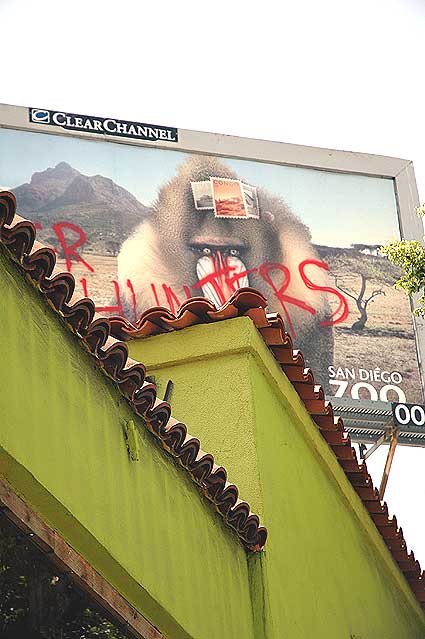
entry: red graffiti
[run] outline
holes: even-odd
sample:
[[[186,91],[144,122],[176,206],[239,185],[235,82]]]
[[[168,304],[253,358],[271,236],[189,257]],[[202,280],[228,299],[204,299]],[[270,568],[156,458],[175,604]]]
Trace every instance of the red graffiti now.
[[[134,322],[137,322],[137,318],[136,309],[137,308],[136,297],[135,293],[134,288],[130,279],[127,279],[126,284],[130,291],[132,303],[133,319]]]
[[[286,289],[287,290],[291,280],[291,275],[289,269],[285,266],[279,263],[265,263],[259,267],[259,274],[263,279],[272,289],[281,306],[285,316],[289,330],[292,336],[295,336],[295,332],[290,314],[287,307],[287,304],[291,304],[301,308],[312,315],[316,315],[316,310],[300,299],[285,294]],[[285,278],[278,289],[270,275],[272,271],[280,271]]]
[[[302,299],[287,294],[291,281],[291,273],[288,267],[279,263],[263,263],[258,267],[240,272],[235,266],[229,266],[225,258],[214,262],[214,270],[190,287],[186,285],[182,286],[185,298],[189,299],[193,295],[192,291],[198,291],[206,286],[211,287],[223,305],[230,293],[237,290],[239,281],[256,272],[271,289],[273,295],[280,305],[290,332],[295,337],[295,331],[289,307],[294,306],[312,315],[317,315],[317,310]],[[51,226],[56,236],[65,258],[67,270],[71,272],[74,262],[81,262],[93,274],[96,270],[77,252],[88,241],[85,232],[78,226],[69,222],[58,222]],[[319,260],[309,259],[301,262],[298,267],[299,274],[305,287],[310,290],[335,296],[338,300],[338,306],[329,317],[319,324],[323,327],[331,326],[345,321],[349,313],[347,300],[341,292],[334,288],[317,284],[305,273],[309,266],[328,271],[330,266]],[[97,312],[120,314],[124,313],[119,282],[112,280],[116,304],[96,307]],[[181,306],[182,300],[167,283],[162,283],[162,290],[165,297],[165,303],[173,313]],[[126,285],[130,293],[133,321],[137,321],[137,298],[131,279],[126,279]],[[161,306],[156,284],[150,283],[156,306]],[[63,230],[71,231],[78,237],[70,244]],[[87,279],[83,277],[80,280],[84,295],[88,297]],[[41,223],[35,223],[36,229],[42,229]]]
[[[231,289],[234,291],[238,289],[238,286],[234,284],[236,284],[242,279],[249,276],[249,275],[258,271],[258,268],[252,268],[254,269],[250,269],[242,271],[241,271],[232,276],[228,278],[228,285],[233,288]]]
[[[77,253],[76,249],[80,247],[86,242],[87,238],[85,232],[78,226],[74,224],[66,222],[60,222],[52,225],[52,228],[56,235],[59,241],[65,257],[67,270],[71,272],[72,266],[71,256],[77,261],[82,262],[90,272],[95,272],[91,265],[87,262]],[[69,245],[62,229],[69,229],[78,235],[78,239],[73,243]]]
[[[309,259],[310,260],[305,260],[299,264],[299,272],[303,281],[307,288],[317,291],[326,292],[337,297],[339,301],[339,304],[337,308],[326,321],[321,322],[319,326],[331,326],[345,321],[349,314],[349,310],[347,301],[341,292],[331,287],[318,286],[309,279],[305,273],[305,267],[309,265],[314,265],[327,271],[329,271],[329,266],[325,263],[317,260]]]
[[[117,303],[115,306],[111,305],[110,306],[96,307],[96,312],[101,312],[112,313],[120,315],[123,315],[124,311],[121,300],[119,283],[114,280],[112,282],[114,286]],[[85,297],[89,297],[87,286],[87,282],[86,278],[81,278],[80,282],[82,286]]]
[[[195,290],[200,289],[208,285],[211,286],[218,297],[221,304],[225,304],[226,298],[224,288],[230,289],[228,297],[236,289],[230,286],[228,277],[232,271],[236,270],[236,267],[226,266],[222,264],[210,273],[199,280],[196,284],[191,287]]]
[[[162,287],[165,294],[166,300],[171,312],[174,313],[182,304],[182,303],[175,293],[171,287],[166,284],[162,284]],[[192,295],[189,287],[185,285],[183,289],[187,299],[191,299]]]

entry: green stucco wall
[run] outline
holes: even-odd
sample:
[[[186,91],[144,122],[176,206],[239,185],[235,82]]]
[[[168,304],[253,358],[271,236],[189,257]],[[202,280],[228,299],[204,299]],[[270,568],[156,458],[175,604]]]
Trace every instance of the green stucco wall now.
[[[174,383],[171,400],[174,416],[190,425],[191,433],[200,438],[204,450],[219,454],[219,463],[232,470],[230,480],[236,482],[243,498],[250,500],[251,508],[261,517],[263,504],[258,472],[252,383],[248,366],[250,354],[249,346],[253,332],[252,321],[236,321],[232,320],[212,325],[191,327],[180,332],[127,342],[131,357],[144,362],[150,375],[154,376],[160,395],[164,393],[168,379]]]
[[[373,540],[375,529],[368,523],[360,520],[351,506],[357,497],[351,494],[350,485],[345,495],[340,489],[336,478],[318,455],[320,449],[311,441],[289,407],[282,402],[267,382],[252,357],[250,371],[256,391],[254,396],[258,423],[264,425],[257,430],[257,446],[264,498],[264,506],[270,538],[265,560],[266,581],[268,585],[269,625],[267,636],[312,637],[343,637],[361,639],[424,637],[423,612],[413,613],[418,604],[413,600],[411,609],[407,602],[413,597],[404,585],[403,592],[376,547],[384,543],[379,539]],[[388,555],[387,549],[383,546],[382,555]],[[345,483],[345,476],[338,479]]]
[[[193,432],[202,439],[204,448],[214,453],[216,460],[227,468],[231,479],[240,487],[241,494],[261,516],[270,533],[264,552],[248,559],[257,639],[274,639],[288,638],[385,639],[421,638],[425,636],[424,615],[403,576],[396,565],[370,518],[345,476],[332,452],[321,437],[291,385],[283,375],[249,318],[239,318],[225,322],[189,328],[183,331],[129,343],[132,357],[143,360],[163,390],[168,379],[174,382],[172,401],[174,415],[189,422]]]
[[[131,411],[113,384],[101,374],[95,362],[5,255],[0,245],[0,474],[45,521],[55,529],[143,614],[170,639],[254,639],[251,591],[246,553],[235,535],[227,528],[184,471],[166,454]],[[129,461],[122,428],[128,419],[134,419],[140,431],[142,460],[137,463]],[[210,423],[214,427],[214,415],[209,415]]]

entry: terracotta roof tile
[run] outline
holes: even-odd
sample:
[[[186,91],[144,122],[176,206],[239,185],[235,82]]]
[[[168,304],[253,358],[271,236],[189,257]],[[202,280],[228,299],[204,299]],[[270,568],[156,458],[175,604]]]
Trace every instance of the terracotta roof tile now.
[[[5,245],[12,256],[67,326],[76,334],[81,343],[96,360],[103,372],[114,381],[122,394],[126,397],[134,412],[141,416],[146,426],[161,442],[163,446],[185,469],[222,516],[227,525],[234,529],[245,547],[252,551],[260,550],[266,542],[267,529],[260,525],[258,516],[252,513],[248,504],[239,499],[238,487],[228,481],[226,469],[215,464],[213,456],[201,449],[199,440],[189,434],[186,425],[172,417],[170,405],[158,398],[155,385],[145,380],[146,373],[144,365],[129,358],[127,345],[119,338],[112,336],[110,319],[100,317],[95,318],[95,305],[91,299],[81,297],[75,293],[75,281],[72,274],[62,271],[57,267],[55,251],[35,241],[36,231],[34,224],[16,215],[16,200],[10,192],[0,192],[0,242]],[[187,309],[183,309],[181,316],[182,325],[211,321],[210,312],[216,320],[231,317],[232,308],[217,313],[213,305],[206,305],[202,298],[194,298]],[[163,309],[154,309],[144,320],[144,334],[148,335],[175,330],[175,318]],[[242,300],[241,308],[255,306],[255,295]]]
[[[333,451],[341,467],[369,513],[373,521],[420,603],[425,607],[425,576],[414,556],[413,552],[408,554],[402,530],[398,525],[396,518],[389,518],[387,504],[380,501],[379,494],[373,483],[365,462],[359,463],[349,435],[344,428],[343,420],[339,417],[334,416],[332,405],[325,400],[323,389],[315,383],[313,372],[305,366],[304,358],[301,352],[293,349],[291,337],[285,330],[282,318],[276,314],[266,314],[267,301],[260,293],[252,289],[239,289],[222,308],[217,310],[209,300],[196,298],[187,301],[174,316],[165,308],[152,308],[143,313],[135,326],[120,316],[110,318],[112,334],[124,340],[177,330],[196,324],[208,323],[231,317],[249,316],[254,323],[285,374],[292,383],[325,440]]]

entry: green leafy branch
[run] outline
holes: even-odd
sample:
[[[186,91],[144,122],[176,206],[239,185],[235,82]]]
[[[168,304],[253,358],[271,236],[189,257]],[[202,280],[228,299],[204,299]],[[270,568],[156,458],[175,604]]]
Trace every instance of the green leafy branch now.
[[[403,276],[396,281],[395,287],[404,291],[409,295],[421,294],[421,297],[417,300],[414,312],[415,315],[425,318],[425,247],[417,240],[402,240],[390,242],[380,249],[381,254],[387,256],[392,263],[401,267],[403,271]],[[422,217],[425,215],[425,204],[417,209],[418,215]]]

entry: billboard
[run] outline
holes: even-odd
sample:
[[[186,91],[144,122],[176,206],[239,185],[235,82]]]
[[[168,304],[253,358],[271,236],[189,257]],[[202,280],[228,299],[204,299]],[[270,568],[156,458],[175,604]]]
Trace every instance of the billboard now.
[[[220,306],[237,287],[254,286],[269,299],[269,311],[281,313],[287,329],[331,398],[392,402],[422,401],[421,378],[413,323],[408,298],[393,286],[400,273],[378,250],[387,240],[400,238],[400,211],[406,234],[416,236],[420,229],[414,218],[415,186],[411,165],[407,161],[184,131],[168,127],[38,109],[0,107],[0,186],[15,192],[20,214],[36,222],[40,240],[58,250],[59,263],[74,274],[80,293],[94,298],[99,313],[125,315],[132,323],[150,306],[164,306],[175,312],[187,298],[201,294]]]

